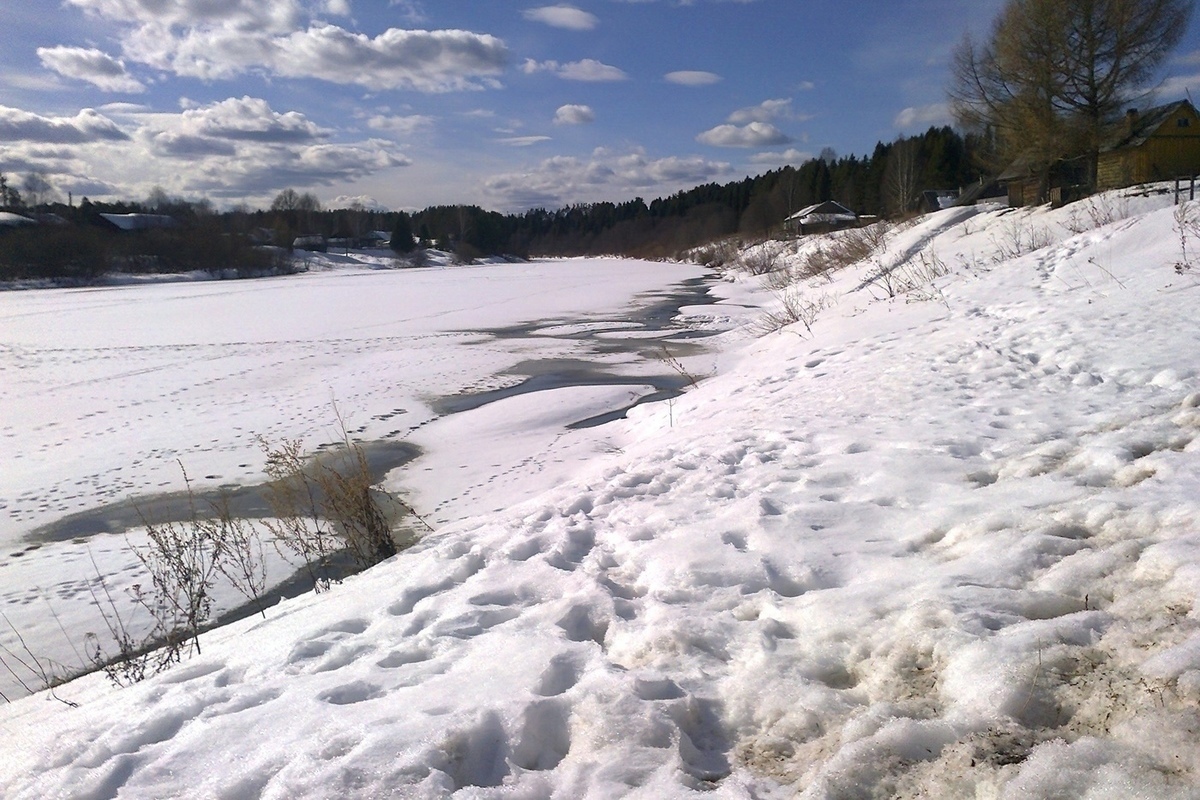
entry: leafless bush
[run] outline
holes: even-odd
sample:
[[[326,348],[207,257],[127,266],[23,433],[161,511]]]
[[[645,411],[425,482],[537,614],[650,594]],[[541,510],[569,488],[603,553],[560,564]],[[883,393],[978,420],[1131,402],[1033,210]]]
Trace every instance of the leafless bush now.
[[[367,459],[360,445],[351,441],[344,431],[343,442],[337,450],[314,460],[304,458],[300,440],[285,440],[276,446],[260,438],[260,444],[267,457],[266,471],[271,480],[266,496],[275,518],[264,523],[273,536],[276,548],[288,551],[302,561],[318,592],[340,578],[336,562],[343,553],[349,557],[356,569],[366,569],[394,555],[399,549],[387,517],[374,492]],[[411,508],[405,507],[405,511],[416,516]]]
[[[1048,229],[1035,227],[1030,221],[1009,220],[998,236],[991,236],[995,248],[994,263],[998,264],[1047,247],[1054,243],[1054,238]]]
[[[1194,243],[1200,239],[1200,205],[1193,202],[1184,202],[1175,206],[1173,227],[1179,237],[1180,249],[1180,260],[1175,263],[1174,268],[1177,274],[1182,275],[1194,269],[1197,257],[1194,253]],[[1193,252],[1189,254],[1189,245],[1192,245]]]
[[[214,601],[213,590],[221,575],[252,603],[259,603],[267,582],[261,541],[249,523],[233,517],[226,502],[214,503],[206,513],[199,510],[185,470],[190,513],[185,522],[154,523],[144,519],[148,543],[129,547],[149,575],[150,585],[135,584],[127,590],[128,598],[148,623],[133,624],[131,615],[118,606],[97,565],[93,564],[97,578],[89,588],[107,629],[107,645],[94,632],[87,635],[86,648],[89,661],[119,686],[133,684],[180,661],[186,652],[200,653],[199,635],[211,621]]]
[[[780,308],[767,313],[757,324],[757,331],[762,334],[774,332],[796,323],[802,324],[810,336],[812,335],[812,325],[823,310],[833,303],[827,294],[812,300],[798,291],[786,291],[779,294]]]
[[[827,242],[806,256],[799,271],[803,277],[831,276],[835,272],[873,257],[882,251],[886,246],[893,228],[889,223],[880,222],[871,225],[842,232],[834,236],[829,237]]]
[[[1103,193],[1072,204],[1068,220],[1064,225],[1072,234],[1078,234],[1105,226],[1129,216],[1127,196],[1117,197],[1110,193]]]
[[[782,249],[773,242],[765,241],[743,252],[738,260],[740,266],[751,275],[761,276],[773,273],[780,269],[782,262]]]
[[[863,284],[878,288],[888,299],[920,290],[926,292],[925,296],[916,299],[938,299],[944,301],[944,297],[936,287],[931,291],[934,281],[950,272],[948,265],[932,250],[924,250],[919,253],[914,260],[887,268],[881,268],[867,277]]]
[[[725,239],[693,250],[687,255],[690,259],[703,266],[719,269],[723,269],[736,264],[740,253],[740,244],[737,240]]]

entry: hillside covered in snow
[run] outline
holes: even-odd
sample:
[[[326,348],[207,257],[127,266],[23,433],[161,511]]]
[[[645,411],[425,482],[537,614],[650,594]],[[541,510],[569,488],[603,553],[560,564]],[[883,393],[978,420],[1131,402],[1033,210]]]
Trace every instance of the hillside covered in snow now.
[[[0,794],[7,798],[326,797],[481,798],[1200,798],[1200,225],[1200,203],[1174,208],[1168,195],[1109,195],[1057,209],[951,208],[879,234],[853,265],[825,270],[842,234],[759,246],[741,259],[770,266],[761,277],[735,272],[714,287],[728,306],[777,290],[772,312],[726,334],[714,375],[672,401],[640,404],[598,430],[588,454],[523,496],[521,461],[493,418],[492,436],[445,427],[444,434],[468,439],[477,473],[459,483],[467,517],[446,512],[415,547],[321,594],[299,597],[204,637],[202,654],[130,688],[116,689],[94,674],[57,689],[74,707],[40,694],[0,707]],[[433,494],[437,473],[396,470],[387,485],[420,501]],[[514,503],[487,487],[486,464],[500,464]],[[684,314],[720,315],[720,306],[688,306]]]

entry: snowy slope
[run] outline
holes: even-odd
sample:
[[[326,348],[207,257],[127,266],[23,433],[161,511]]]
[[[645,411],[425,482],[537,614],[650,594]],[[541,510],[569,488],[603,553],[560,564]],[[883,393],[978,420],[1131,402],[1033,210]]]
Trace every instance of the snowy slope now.
[[[1067,210],[940,212],[900,232],[869,262],[797,288],[827,305],[810,328],[793,324],[722,360],[722,372],[675,402],[640,406],[607,434],[616,447],[538,497],[447,525],[413,549],[321,596],[302,597],[205,638],[203,655],[131,689],[115,691],[93,676],[59,690],[77,709],[38,696],[0,707],[0,792],[6,797],[269,797],[544,798],[821,797],[1200,798],[1200,432],[1200,269],[1174,271],[1181,255],[1175,215],[1161,198],[1132,198],[1092,230]],[[937,262],[950,272],[893,298],[873,275]]]

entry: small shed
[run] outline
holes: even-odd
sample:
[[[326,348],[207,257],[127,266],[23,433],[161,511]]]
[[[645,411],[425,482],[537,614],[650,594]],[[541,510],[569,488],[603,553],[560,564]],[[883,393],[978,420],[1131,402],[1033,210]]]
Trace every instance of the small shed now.
[[[1097,164],[1097,190],[1103,190],[1183,176],[1200,175],[1200,114],[1187,99],[1141,111],[1131,109],[1108,141],[1101,147]]]
[[[811,205],[802,209],[786,219],[784,225],[787,230],[803,235],[855,227],[859,224],[859,217],[857,213],[837,201],[831,200]]]
[[[946,190],[925,190],[920,193],[917,206],[919,213],[928,213],[952,207],[958,203],[960,194],[957,190]]]

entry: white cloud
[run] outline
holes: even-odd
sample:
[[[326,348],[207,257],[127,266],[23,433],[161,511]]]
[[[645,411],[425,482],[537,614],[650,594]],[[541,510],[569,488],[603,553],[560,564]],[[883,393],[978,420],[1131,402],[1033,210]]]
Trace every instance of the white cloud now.
[[[770,147],[790,143],[792,139],[772,124],[764,122],[752,122],[743,126],[728,124],[718,126],[702,133],[695,138],[700,142],[711,146],[745,148]]]
[[[478,78],[499,75],[508,63],[507,46],[497,37],[463,31],[411,31],[392,28],[373,39],[332,25],[322,25],[278,39],[272,65],[278,74],[290,77],[314,77],[338,83],[355,83],[377,89],[409,88],[429,92],[480,88]]]
[[[179,128],[182,132],[222,139],[271,143],[303,143],[327,138],[331,132],[320,128],[299,112],[276,113],[264,99],[246,97],[231,98],[196,109],[185,110],[180,116]]]
[[[674,71],[666,74],[664,77],[666,81],[675,84],[694,87],[711,85],[721,81],[722,77],[712,72],[700,71]]]
[[[596,16],[573,6],[563,4],[529,9],[522,12],[526,19],[562,29],[580,31],[593,30],[600,22]]]
[[[595,121],[596,117],[594,111],[588,106],[584,105],[568,104],[557,109],[554,119],[554,124],[565,125],[577,125],[591,123]]]
[[[904,109],[895,116],[893,123],[895,128],[899,130],[911,130],[915,128],[926,128],[930,126],[939,126],[951,124],[952,118],[949,107],[945,102],[919,107],[909,107]]]
[[[528,170],[499,174],[485,181],[484,190],[506,209],[519,210],[540,206],[553,207],[578,202],[592,202],[599,199],[626,200],[636,194],[655,195],[676,192],[683,186],[694,186],[732,174],[730,164],[696,157],[676,157],[650,159],[641,150],[619,153],[599,148],[587,159],[559,156],[546,159]]]
[[[498,85],[498,78],[508,65],[509,53],[505,43],[494,36],[459,30],[406,30],[393,27],[372,38],[313,18],[314,12],[341,13],[350,9],[345,0],[272,0],[67,0],[88,12],[125,26],[120,32],[124,56],[129,60],[179,75],[207,80],[229,79],[253,70],[292,78],[315,78],[341,84],[357,84],[373,89],[407,89],[434,92],[484,88]]]
[[[1158,102],[1173,102],[1183,97],[1189,97],[1191,89],[1200,86],[1200,74],[1191,74],[1187,75],[1176,75],[1168,78],[1153,91]]]
[[[62,76],[86,81],[107,92],[139,93],[145,90],[144,85],[130,75],[122,62],[97,49],[59,46],[48,48],[38,48],[36,52],[43,65]]]
[[[417,115],[397,116],[380,114],[372,116],[366,121],[370,129],[402,135],[410,135],[419,130],[431,126],[434,121],[432,117],[424,115]]]
[[[0,141],[10,142],[21,141],[60,144],[79,144],[96,142],[129,140],[129,136],[110,119],[91,109],[84,109],[73,117],[44,116],[0,105]]]
[[[730,115],[727,121],[738,126],[753,122],[770,122],[775,120],[796,118],[792,110],[792,98],[767,100],[758,105],[737,110]]]
[[[330,209],[350,209],[358,207],[363,209],[375,211],[389,211],[390,209],[372,196],[368,195],[358,195],[354,196],[344,195],[339,195],[327,203],[326,207]]]
[[[264,31],[270,33],[283,33],[294,29],[302,24],[306,16],[305,10],[297,0],[175,0],[66,0],[69,4],[106,19],[140,25],[186,28],[207,25],[227,25],[245,32]]]
[[[527,74],[534,74],[538,72],[547,72],[557,75],[563,79],[590,82],[603,82],[620,81],[628,79],[628,75],[618,68],[592,59],[584,59],[580,61],[561,64],[556,61],[537,62],[527,59],[521,69]]]
[[[497,140],[500,143],[515,147],[527,147],[542,143],[551,140],[551,137],[542,135],[524,136],[510,137]]]
[[[780,167],[789,165],[797,166],[813,159],[814,155],[810,152],[790,148],[780,153],[772,152],[757,153],[749,158],[750,162],[757,165],[773,167]]]

